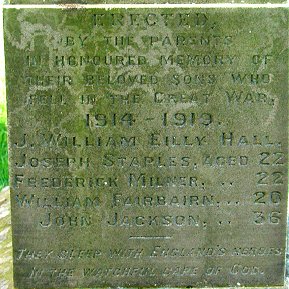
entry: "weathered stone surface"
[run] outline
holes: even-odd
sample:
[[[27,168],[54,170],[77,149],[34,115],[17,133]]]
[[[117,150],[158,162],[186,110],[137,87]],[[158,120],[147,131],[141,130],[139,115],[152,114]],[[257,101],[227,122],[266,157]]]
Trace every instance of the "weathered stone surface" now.
[[[2,212],[0,218],[0,224],[1,232],[1,236],[3,237],[0,242],[0,270],[1,274],[0,281],[0,289],[14,289],[13,283],[12,264],[12,257],[11,234],[11,223],[10,196],[9,187],[3,189],[0,193],[0,211]],[[288,262],[288,258],[287,263],[286,283],[283,289],[288,288],[288,275],[289,277],[288,270],[289,269]]]
[[[288,120],[287,9],[80,9],[6,9],[5,14],[5,41],[10,148],[10,165],[15,285],[19,287],[156,286],[264,286],[284,286],[287,197],[287,125]]]
[[[286,3],[286,0],[228,0],[196,0],[192,1],[188,0],[157,0],[159,1],[153,0],[135,0],[131,1],[123,0],[7,0],[6,3],[11,5],[16,4],[40,4],[38,5],[45,4],[43,5],[50,4],[57,4],[61,5],[66,4],[74,4],[72,3],[79,4],[168,4],[166,3],[173,4],[201,4],[220,3],[224,3],[233,4],[237,3],[246,4],[266,4],[270,3],[275,4],[282,3]]]

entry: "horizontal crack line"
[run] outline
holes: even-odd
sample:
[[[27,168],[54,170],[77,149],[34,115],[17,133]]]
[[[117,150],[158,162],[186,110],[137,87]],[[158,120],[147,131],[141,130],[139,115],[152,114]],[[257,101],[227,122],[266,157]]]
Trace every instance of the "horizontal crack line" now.
[[[129,239],[144,239],[142,240],[151,239],[172,239],[172,237],[170,236],[130,236]]]

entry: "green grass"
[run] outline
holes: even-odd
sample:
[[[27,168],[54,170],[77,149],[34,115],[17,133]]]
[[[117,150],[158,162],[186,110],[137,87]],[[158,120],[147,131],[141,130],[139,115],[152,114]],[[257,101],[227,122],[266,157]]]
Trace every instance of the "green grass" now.
[[[0,150],[0,191],[4,186],[8,185],[8,158],[7,139],[7,126],[6,109],[4,99],[0,101]]]

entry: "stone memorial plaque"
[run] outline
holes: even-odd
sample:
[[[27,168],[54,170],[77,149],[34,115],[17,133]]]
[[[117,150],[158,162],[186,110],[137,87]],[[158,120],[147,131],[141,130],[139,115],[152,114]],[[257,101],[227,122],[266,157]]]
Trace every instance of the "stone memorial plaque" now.
[[[174,9],[156,8],[120,9],[16,9],[7,7],[4,12],[10,159],[10,168],[15,286],[19,288],[164,286],[169,287],[282,286],[284,282],[287,195],[288,53],[287,9]]]

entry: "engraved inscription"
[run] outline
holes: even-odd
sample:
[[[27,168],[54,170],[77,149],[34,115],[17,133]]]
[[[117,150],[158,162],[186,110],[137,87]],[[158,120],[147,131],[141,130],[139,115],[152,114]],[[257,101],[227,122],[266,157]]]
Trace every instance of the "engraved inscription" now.
[[[287,209],[288,111],[288,12],[281,8],[162,8],[142,6],[137,8],[84,8],[78,9],[53,9],[37,8],[5,9],[5,43],[9,125],[10,167],[15,283],[16,288],[115,287],[275,287],[283,285],[284,277]]]

